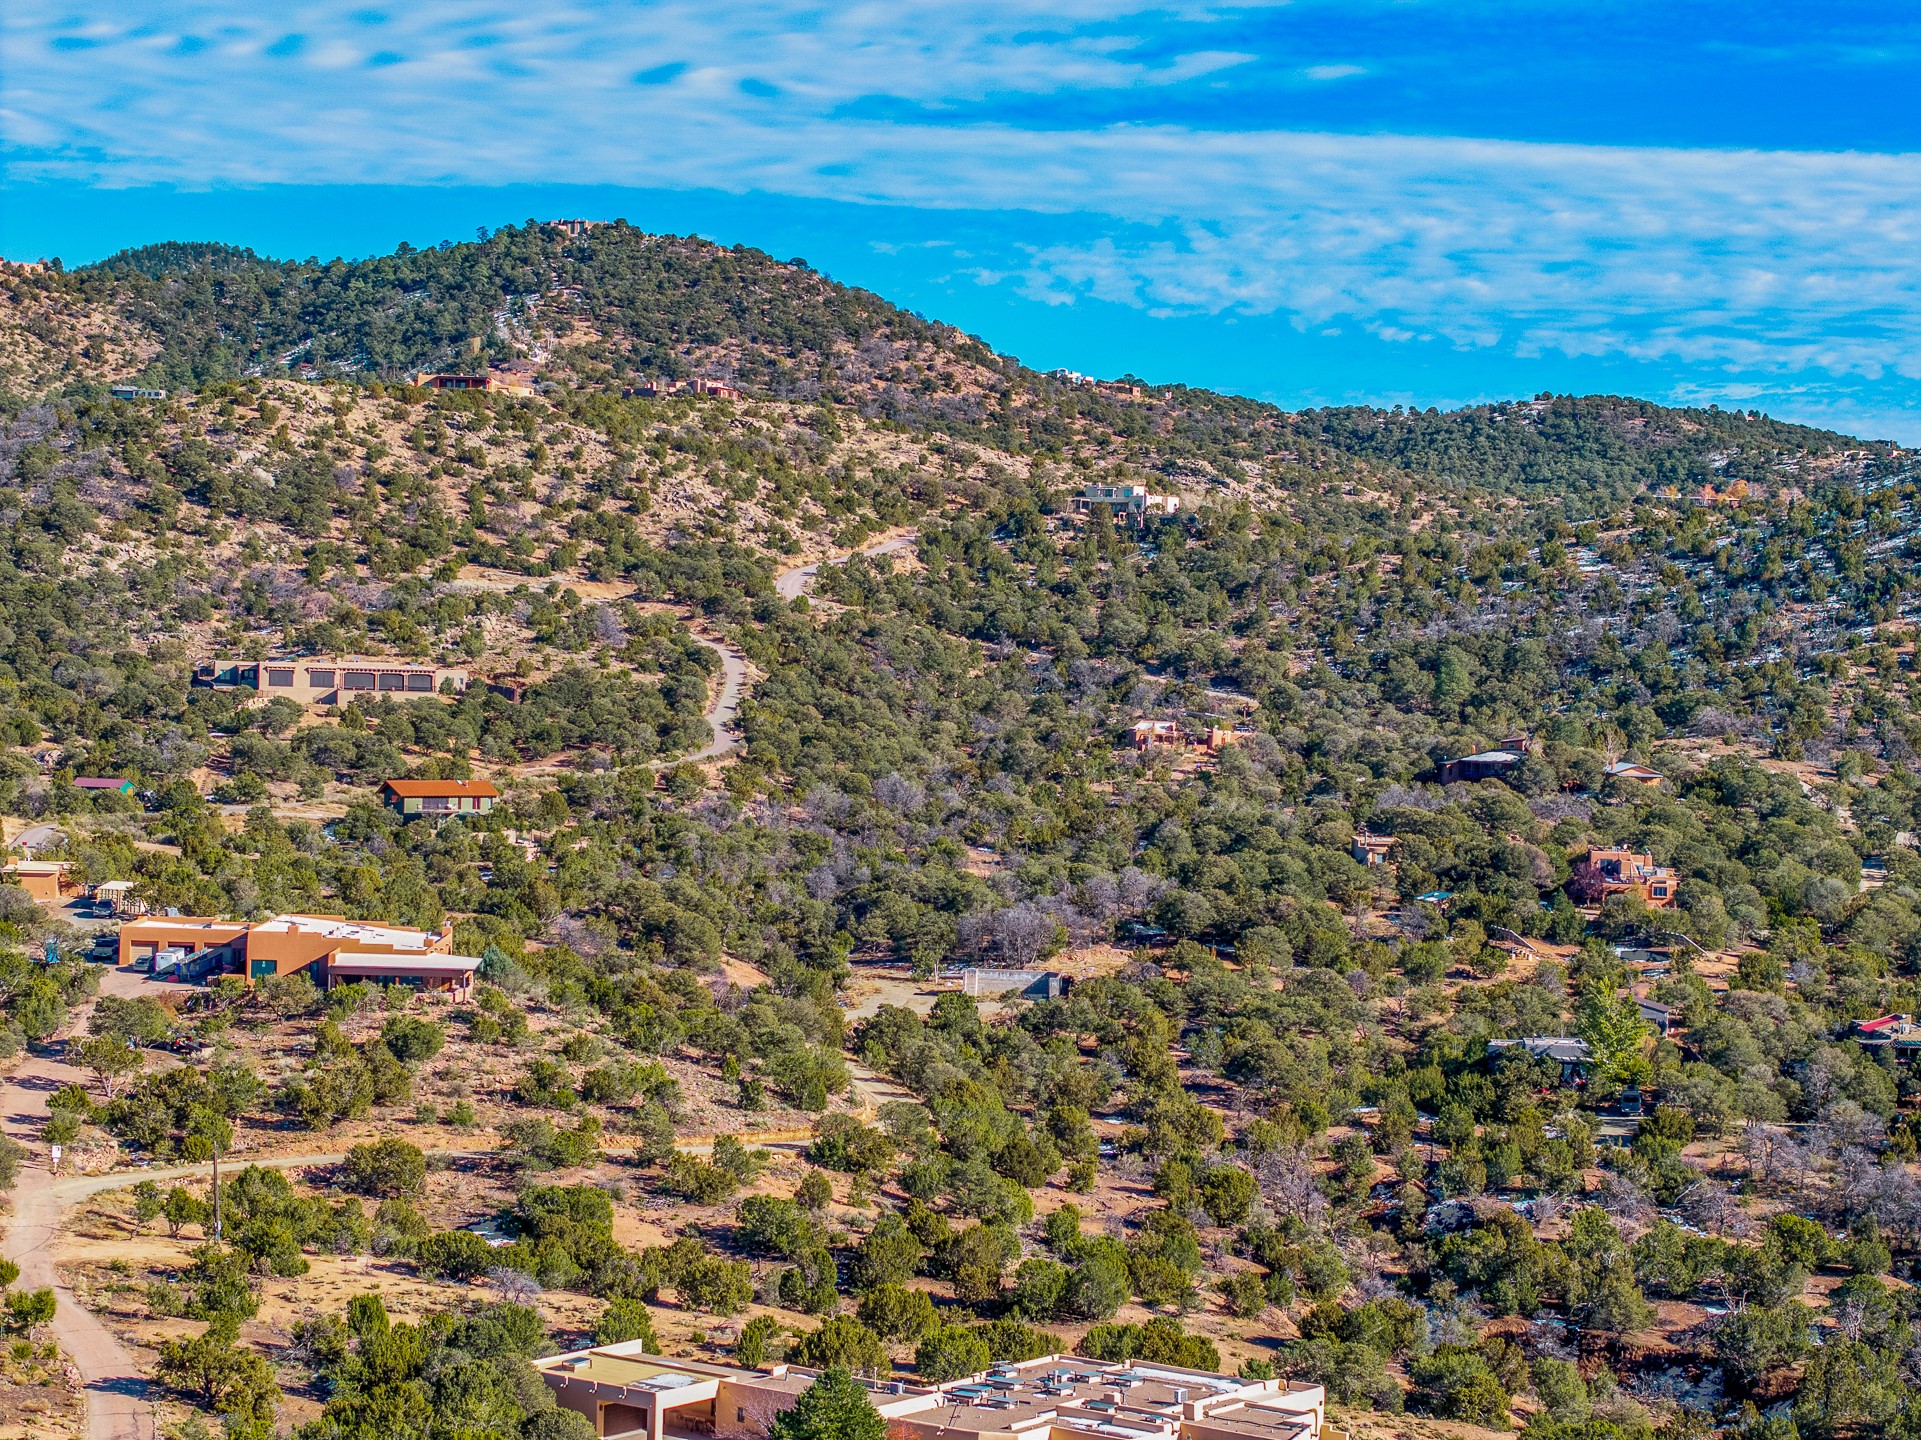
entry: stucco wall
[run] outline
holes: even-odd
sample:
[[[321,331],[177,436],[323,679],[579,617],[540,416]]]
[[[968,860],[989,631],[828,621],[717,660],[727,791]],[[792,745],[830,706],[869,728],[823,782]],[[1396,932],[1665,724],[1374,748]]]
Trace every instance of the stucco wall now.
[[[720,1383],[715,1404],[714,1432],[718,1440],[763,1440],[770,1430],[775,1416],[794,1405],[798,1396],[769,1388],[746,1385],[723,1379]],[[744,1411],[744,1419],[738,1418]]]

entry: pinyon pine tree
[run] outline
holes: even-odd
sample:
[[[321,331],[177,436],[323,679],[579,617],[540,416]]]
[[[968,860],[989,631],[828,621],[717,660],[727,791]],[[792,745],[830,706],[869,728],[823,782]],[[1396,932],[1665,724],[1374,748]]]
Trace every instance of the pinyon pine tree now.
[[[777,1415],[771,1428],[771,1440],[884,1440],[886,1424],[852,1373],[844,1367],[830,1367],[801,1395],[793,1408]]]

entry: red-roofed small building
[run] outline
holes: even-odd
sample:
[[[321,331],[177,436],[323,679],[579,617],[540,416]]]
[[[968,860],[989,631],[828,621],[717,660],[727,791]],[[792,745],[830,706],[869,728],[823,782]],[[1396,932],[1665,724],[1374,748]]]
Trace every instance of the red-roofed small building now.
[[[384,803],[403,818],[440,817],[487,814],[501,794],[492,783],[484,780],[402,780],[384,781],[380,792]]]

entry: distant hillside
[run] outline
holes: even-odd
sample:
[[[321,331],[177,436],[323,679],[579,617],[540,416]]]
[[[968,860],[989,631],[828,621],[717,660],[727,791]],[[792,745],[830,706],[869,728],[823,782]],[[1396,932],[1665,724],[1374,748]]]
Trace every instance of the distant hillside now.
[[[81,380],[127,379],[181,391],[247,375],[397,381],[415,372],[532,358],[547,381],[569,392],[614,396],[646,379],[716,378],[756,398],[807,406],[830,402],[864,418],[1014,456],[1136,473],[1169,487],[1251,496],[1294,490],[1333,470],[1363,479],[1401,474],[1426,485],[1557,495],[1579,513],[1610,507],[1640,491],[1726,480],[1806,484],[1844,463],[1857,469],[1885,452],[1844,436],[1730,410],[1675,410],[1617,397],[1564,397],[1447,412],[1348,407],[1290,414],[1267,404],[1180,386],[1096,385],[1038,373],[959,332],[763,252],[608,224],[581,230],[531,222],[479,240],[352,261],[274,261],[230,245],[173,242],[127,251],[71,274],[11,275],[0,331],[0,360],[17,392],[44,393]]]

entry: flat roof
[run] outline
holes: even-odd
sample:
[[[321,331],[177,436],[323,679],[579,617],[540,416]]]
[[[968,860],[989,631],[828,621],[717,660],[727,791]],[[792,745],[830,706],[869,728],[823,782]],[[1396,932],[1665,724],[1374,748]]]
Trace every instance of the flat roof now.
[[[385,926],[333,918],[295,914],[285,914],[251,927],[255,934],[307,934],[324,938],[392,946],[398,949],[426,950],[439,939],[440,935],[405,927]]]
[[[655,1388],[667,1393],[704,1380],[731,1379],[767,1382],[783,1378],[772,1373],[646,1354],[641,1350],[641,1342],[623,1342],[535,1360],[535,1368],[547,1374],[578,1377],[601,1383]]]
[[[399,970],[435,973],[475,973],[482,961],[474,957],[439,955],[398,955],[345,951],[337,953],[328,960],[329,972],[370,973]]]
[[[1268,1403],[1252,1401],[1212,1415],[1196,1423],[1257,1437],[1270,1437],[1274,1440],[1291,1440],[1312,1430],[1312,1422],[1297,1410],[1293,1411]]]
[[[250,927],[247,922],[220,919],[213,917],[173,916],[151,916],[129,921],[122,927],[122,932],[173,931],[205,931],[220,930],[231,931],[237,935],[247,932]]]

